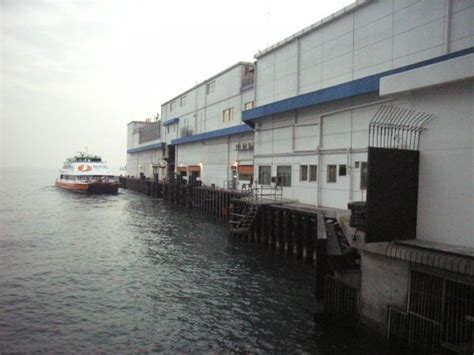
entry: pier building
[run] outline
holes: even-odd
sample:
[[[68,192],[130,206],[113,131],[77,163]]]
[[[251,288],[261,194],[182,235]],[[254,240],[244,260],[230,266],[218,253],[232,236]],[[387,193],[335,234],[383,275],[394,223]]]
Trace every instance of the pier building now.
[[[126,172],[128,176],[141,177],[147,177],[154,178],[158,176],[164,176],[165,170],[165,161],[163,160],[165,144],[162,141],[161,131],[162,131],[161,121],[158,114],[153,121],[149,119],[145,121],[132,121],[127,126],[127,157]]]
[[[294,249],[294,255],[304,256],[308,245],[329,277],[324,294],[326,311],[345,312],[343,316],[356,316],[361,322],[394,340],[427,353],[447,351],[470,353],[474,350],[474,233],[472,225],[474,214],[474,113],[474,2],[449,0],[358,0],[353,4],[256,54],[256,64],[239,63],[162,105],[163,127],[160,142],[164,142],[163,157],[169,171],[183,176],[196,175],[206,184],[235,190],[254,180],[259,188],[278,186],[283,195],[278,206],[267,204],[260,208],[248,208],[244,198],[239,212],[248,239],[286,250]],[[230,201],[240,198],[238,194],[229,199],[220,197],[220,191],[194,190],[193,201],[205,201],[192,207],[225,220]],[[168,198],[183,205],[189,204],[186,187],[178,186]],[[358,261],[353,263],[353,253],[345,255],[344,249],[357,249]],[[245,78],[245,72],[252,72],[256,79]],[[335,249],[340,254],[333,259]]]
[[[175,172],[184,177],[194,175],[205,185],[234,189],[239,188],[244,184],[251,184],[253,177],[253,130],[247,125],[243,124],[241,119],[243,110],[254,107],[254,90],[255,68],[253,63],[239,62],[164,103],[161,107],[163,122],[163,140],[166,144],[166,160],[175,167],[170,172]]]
[[[357,229],[346,229],[346,235],[361,252],[361,279],[351,283],[361,291],[357,310],[364,323],[382,332],[392,330],[391,336],[410,341],[417,337],[441,337],[446,347],[461,348],[472,339],[474,304],[474,233],[471,221],[473,216],[473,133],[474,3],[469,1],[423,1],[361,0],[256,54],[256,107],[243,113],[243,120],[255,130],[255,177],[261,186],[276,183],[283,187],[283,197],[318,207],[344,209],[353,201],[361,201],[363,220]],[[396,333],[400,328],[417,330],[420,334]],[[445,328],[456,324],[456,334]],[[335,273],[344,279],[342,269]],[[454,298],[461,304],[454,307]],[[451,315],[443,313],[448,308]]]

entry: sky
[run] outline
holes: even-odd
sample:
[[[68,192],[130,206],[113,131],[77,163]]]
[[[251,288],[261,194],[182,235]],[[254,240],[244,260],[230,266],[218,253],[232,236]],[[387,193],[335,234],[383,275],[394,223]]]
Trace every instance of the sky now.
[[[272,1],[266,0],[215,1],[207,0],[141,1],[99,0],[0,0],[0,167],[60,168],[64,159],[87,147],[89,152],[100,155],[113,167],[124,166],[126,161],[126,126],[129,121],[150,119],[160,112],[161,104],[209,77],[240,61],[254,61],[254,54],[350,4],[353,0]]]

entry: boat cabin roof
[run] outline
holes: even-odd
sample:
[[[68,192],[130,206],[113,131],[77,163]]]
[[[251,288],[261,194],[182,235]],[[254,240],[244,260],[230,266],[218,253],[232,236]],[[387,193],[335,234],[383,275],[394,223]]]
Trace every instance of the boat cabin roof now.
[[[102,162],[102,160],[100,156],[83,153],[79,153],[79,154],[71,158],[69,158],[68,157],[67,162],[71,163],[76,162]]]

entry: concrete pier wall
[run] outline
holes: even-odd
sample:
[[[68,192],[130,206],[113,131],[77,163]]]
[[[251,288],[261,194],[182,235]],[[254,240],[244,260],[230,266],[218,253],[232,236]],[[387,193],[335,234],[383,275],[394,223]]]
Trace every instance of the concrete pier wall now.
[[[407,305],[409,278],[409,263],[387,258],[383,256],[364,251],[361,260],[361,291],[359,309],[360,318],[362,323],[366,326],[382,334],[386,334],[387,328],[388,305],[400,309],[406,309]]]

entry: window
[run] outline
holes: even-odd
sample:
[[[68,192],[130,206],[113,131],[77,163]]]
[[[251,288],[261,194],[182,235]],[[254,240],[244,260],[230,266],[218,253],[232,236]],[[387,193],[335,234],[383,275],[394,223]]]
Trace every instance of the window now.
[[[327,182],[330,183],[334,183],[338,180],[336,180],[337,169],[337,165],[327,165]]]
[[[238,180],[245,181],[251,181],[253,176],[252,174],[245,174],[239,173],[238,178],[240,179]]]
[[[258,180],[259,184],[266,185],[270,185],[271,181],[271,166],[259,166],[259,171]]]
[[[182,107],[186,105],[186,96],[182,96],[180,99],[180,107]]]
[[[317,165],[310,165],[310,172],[309,181],[312,182],[317,181]]]
[[[361,190],[365,190],[367,189],[368,173],[368,166],[367,162],[361,162],[360,181],[360,188]]]
[[[340,166],[339,164],[339,170],[338,175],[341,176],[346,176],[347,172],[347,168],[345,164],[341,164]]]
[[[170,128],[168,125],[166,128],[168,135],[170,132]]]
[[[254,101],[249,101],[251,102],[246,102],[244,105],[244,110],[248,110],[253,108],[254,106]]]
[[[211,81],[206,84],[206,94],[209,94],[215,91],[215,81]]]
[[[308,166],[306,165],[301,165],[300,168],[300,181],[307,181],[308,179]]]
[[[175,106],[175,101],[171,101],[169,107],[170,105],[170,112],[174,110]]]
[[[277,166],[277,182],[279,186],[283,186],[290,187],[291,185],[291,166]]]
[[[229,108],[224,110],[223,111],[223,121],[224,123],[229,122],[233,120],[233,108]]]
[[[361,162],[357,161],[355,163],[355,168],[358,169],[359,169],[360,163]]]

